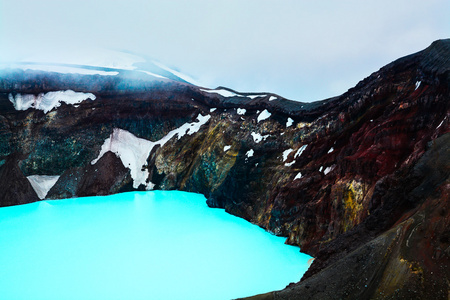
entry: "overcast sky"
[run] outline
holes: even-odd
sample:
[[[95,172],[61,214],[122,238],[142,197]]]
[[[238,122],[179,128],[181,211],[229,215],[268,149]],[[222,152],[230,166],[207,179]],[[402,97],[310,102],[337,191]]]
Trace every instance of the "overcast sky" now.
[[[0,60],[19,59],[26,53],[35,52],[51,57],[62,49],[92,46],[129,51],[144,54],[189,75],[207,87],[226,86],[243,92],[256,91],[270,91],[291,99],[302,101],[313,101],[341,94],[361,80],[384,65],[398,58],[421,50],[435,40],[450,37],[450,0],[345,0],[337,1],[269,0],[159,0],[0,0]]]

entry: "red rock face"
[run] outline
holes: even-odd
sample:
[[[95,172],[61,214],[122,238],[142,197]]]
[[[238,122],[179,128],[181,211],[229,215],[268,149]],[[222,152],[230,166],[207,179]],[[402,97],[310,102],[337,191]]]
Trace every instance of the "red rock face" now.
[[[448,204],[450,164],[450,41],[437,41],[424,51],[402,58],[379,70],[339,97],[313,103],[301,103],[281,99],[269,101],[273,93],[250,98],[236,92],[236,96],[226,97],[190,85],[172,82],[137,82],[126,77],[61,75],[35,72],[13,72],[0,78],[0,147],[1,179],[12,173],[19,181],[29,175],[62,175],[48,195],[53,198],[115,193],[134,189],[130,169],[110,152],[93,166],[102,145],[115,128],[121,128],[140,138],[158,142],[172,131],[196,122],[196,117],[210,115],[208,121],[194,132],[174,137],[154,147],[141,169],[157,189],[176,189],[204,193],[211,207],[221,207],[278,235],[286,236],[289,244],[299,245],[303,251],[316,257],[302,281],[280,292],[264,295],[259,299],[390,299],[447,299],[450,279],[448,264],[450,244]],[[95,93],[96,100],[81,102],[78,107],[64,105],[48,113],[32,110],[16,111],[8,99],[9,94],[38,93],[63,89]],[[32,189],[20,194],[6,179],[3,184],[8,196],[0,197],[0,204],[7,205],[36,201]],[[264,109],[271,113],[265,121],[258,118]],[[289,117],[293,121],[291,126],[286,125]]]

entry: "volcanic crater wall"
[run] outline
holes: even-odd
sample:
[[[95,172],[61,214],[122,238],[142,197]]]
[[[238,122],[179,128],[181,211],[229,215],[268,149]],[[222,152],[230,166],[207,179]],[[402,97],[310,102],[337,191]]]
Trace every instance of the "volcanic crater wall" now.
[[[146,179],[137,189],[175,189],[203,193],[209,206],[223,208],[230,213],[248,220],[278,235],[287,237],[287,243],[300,246],[302,251],[315,257],[314,263],[299,283],[292,284],[282,291],[256,296],[262,299],[448,299],[450,274],[448,267],[450,252],[449,183],[450,165],[450,40],[440,40],[423,51],[400,59],[380,69],[341,96],[313,103],[293,102],[271,93],[261,94],[240,93],[224,88],[210,90],[171,81],[139,81],[125,76],[75,75],[31,71],[5,70],[0,78],[0,206],[15,205],[39,200],[27,177],[33,175],[60,176],[45,198],[52,199],[117,193],[136,189],[136,174]],[[10,97],[64,90],[91,93],[96,96],[74,105],[63,103],[48,112],[36,109],[16,110]],[[119,146],[105,145],[115,129],[122,129],[129,136],[151,146],[143,162],[135,169],[123,161],[137,161],[129,142]],[[111,150],[99,157],[102,147]]]

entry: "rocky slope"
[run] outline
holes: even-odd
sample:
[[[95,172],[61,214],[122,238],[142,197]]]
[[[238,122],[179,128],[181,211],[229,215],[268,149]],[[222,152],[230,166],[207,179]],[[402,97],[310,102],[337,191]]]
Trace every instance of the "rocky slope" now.
[[[253,299],[448,299],[450,274],[448,267],[450,251],[449,182],[450,164],[450,40],[439,40],[423,51],[400,59],[380,69],[341,96],[313,103],[293,102],[273,94],[245,94],[222,88],[211,90],[163,78],[141,79],[130,72],[113,76],[68,74],[12,69],[1,71],[0,83],[0,205],[5,206],[37,201],[38,197],[27,177],[34,175],[60,176],[45,196],[50,199],[114,193],[139,189],[176,189],[202,193],[207,197],[209,206],[224,208],[230,213],[246,219],[278,235],[287,236],[287,243],[300,246],[302,251],[315,257],[314,263],[301,280],[280,291],[257,296]],[[77,91],[74,96],[66,90]]]

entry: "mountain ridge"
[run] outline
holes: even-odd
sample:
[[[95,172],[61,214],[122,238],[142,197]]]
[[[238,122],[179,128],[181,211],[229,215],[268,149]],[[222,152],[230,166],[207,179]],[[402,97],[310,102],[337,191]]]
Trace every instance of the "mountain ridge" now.
[[[205,194],[210,207],[218,207],[254,223],[275,234],[287,237],[287,243],[300,246],[301,250],[316,258],[301,281],[280,291],[258,296],[253,299],[447,299],[449,287],[450,219],[448,215],[449,176],[450,86],[450,40],[439,40],[424,50],[397,60],[375,72],[340,96],[313,103],[294,102],[270,93],[241,93],[228,89],[233,95],[226,97],[217,92],[224,87],[212,90],[174,81],[141,81],[113,76],[56,74],[28,71],[10,71],[0,76],[0,177],[12,174],[7,183],[0,183],[2,190],[17,191],[15,181],[20,182],[32,175],[60,175],[54,187],[49,190],[47,197],[54,199],[87,195],[107,194],[133,190],[133,174],[140,172],[155,189],[177,189]],[[66,89],[95,94],[96,99],[83,101],[76,106],[63,103],[47,113],[32,109],[16,111],[8,95],[43,93]],[[114,150],[93,164],[106,140],[122,141],[112,133],[118,128],[137,138],[154,142],[141,169],[133,170],[123,164],[120,150]],[[22,204],[27,198],[19,193],[0,197],[1,205]],[[197,127],[202,116],[209,119]]]

